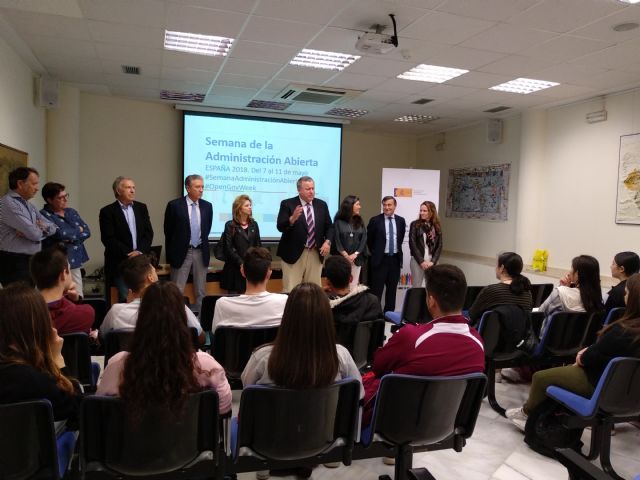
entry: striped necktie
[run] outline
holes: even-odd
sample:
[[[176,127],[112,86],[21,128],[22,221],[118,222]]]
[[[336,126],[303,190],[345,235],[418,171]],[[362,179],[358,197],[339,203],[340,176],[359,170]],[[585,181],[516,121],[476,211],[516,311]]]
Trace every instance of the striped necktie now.
[[[312,213],[311,208],[311,204],[307,203],[306,208],[306,219],[308,232],[307,236],[306,247],[311,248],[315,247],[315,227]]]

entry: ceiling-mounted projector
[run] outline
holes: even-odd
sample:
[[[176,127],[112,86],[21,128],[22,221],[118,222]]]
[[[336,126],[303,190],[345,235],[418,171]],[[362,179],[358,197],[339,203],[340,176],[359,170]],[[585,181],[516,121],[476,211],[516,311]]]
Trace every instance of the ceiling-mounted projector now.
[[[376,24],[371,27],[376,32],[366,32],[358,37],[355,47],[356,49],[365,53],[380,54],[386,54],[398,46],[398,40],[396,26],[395,16],[390,14],[393,23],[394,35],[390,35],[382,33],[386,27],[385,25]]]

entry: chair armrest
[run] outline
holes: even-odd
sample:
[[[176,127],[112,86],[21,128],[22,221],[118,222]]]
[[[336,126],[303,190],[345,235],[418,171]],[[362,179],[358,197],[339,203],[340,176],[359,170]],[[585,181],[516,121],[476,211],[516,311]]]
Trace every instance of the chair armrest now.
[[[389,312],[385,312],[384,316],[385,320],[392,323],[396,325],[400,325],[401,324],[402,316],[401,312],[397,312],[387,311]]]
[[[570,475],[570,478],[577,478],[585,480],[611,480],[611,477],[591,463],[579,453],[572,449],[566,448],[568,449],[555,449],[555,455],[559,462],[563,464],[567,469]]]
[[[591,417],[596,413],[594,410],[594,401],[592,404],[591,400],[554,385],[547,387],[546,395],[555,400],[575,413],[583,417]]]

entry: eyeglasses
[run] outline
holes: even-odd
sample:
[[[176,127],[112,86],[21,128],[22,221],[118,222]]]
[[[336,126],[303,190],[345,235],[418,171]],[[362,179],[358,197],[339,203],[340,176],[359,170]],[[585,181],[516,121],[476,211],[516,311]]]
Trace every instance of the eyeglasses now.
[[[69,193],[65,193],[64,195],[59,195],[56,197],[55,198],[59,200],[68,200],[70,196]]]

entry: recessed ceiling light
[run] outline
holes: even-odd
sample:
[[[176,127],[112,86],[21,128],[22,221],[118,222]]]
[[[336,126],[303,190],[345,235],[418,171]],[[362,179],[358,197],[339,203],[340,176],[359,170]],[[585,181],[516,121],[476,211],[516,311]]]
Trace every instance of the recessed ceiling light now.
[[[330,70],[341,71],[362,57],[359,56],[334,52],[323,51],[308,49],[302,49],[290,63],[292,65]]]
[[[629,4],[635,4],[640,3],[640,0],[618,0],[619,2]]]
[[[364,110],[347,108],[333,108],[324,114],[328,115],[351,118],[358,118],[368,113],[368,110]]]
[[[160,98],[164,100],[181,101],[186,101],[191,102],[202,103],[205,97],[205,94],[196,93],[180,92],[166,90],[162,90],[160,94]]]
[[[282,111],[286,109],[291,104],[287,103],[274,101],[256,100],[251,100],[247,105],[247,107],[252,108],[268,109]]]
[[[612,29],[617,32],[623,32],[633,30],[637,28],[638,28],[639,24],[635,22],[624,22],[626,23],[621,23],[613,26]]]
[[[469,72],[468,70],[432,65],[421,64],[397,76],[397,78],[410,80],[421,81],[436,83],[443,83],[451,79]]]
[[[180,51],[195,54],[211,56],[226,56],[230,49],[234,39],[230,38],[199,34],[170,31],[166,30],[165,35],[164,48],[168,50]]]
[[[540,80],[524,78],[519,78],[514,80],[491,87],[489,88],[492,90],[502,91],[521,94],[527,94],[548,88],[559,85],[559,83]]]
[[[425,124],[439,119],[440,117],[432,115],[405,115],[394,119],[395,122],[416,123]]]

